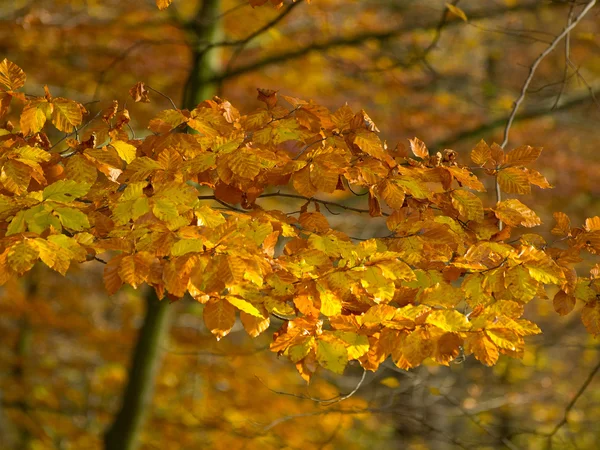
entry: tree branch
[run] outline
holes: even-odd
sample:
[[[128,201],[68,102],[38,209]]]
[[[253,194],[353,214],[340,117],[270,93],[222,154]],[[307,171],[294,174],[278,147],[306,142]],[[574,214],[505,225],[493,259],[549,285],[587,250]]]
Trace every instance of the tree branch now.
[[[313,43],[298,49],[267,56],[260,60],[217,74],[206,82],[219,82],[261,69],[268,66],[299,58],[315,51],[325,51],[339,47],[359,45],[368,40],[384,40],[404,35],[419,30],[435,30],[439,24],[439,20],[425,24],[409,23],[403,28],[399,28],[383,31],[372,31],[361,33],[351,36],[333,38],[329,41]],[[533,2],[507,7],[496,8],[488,11],[474,11],[468,14],[470,21],[488,19],[514,12],[539,9],[543,4],[535,0]],[[448,23],[446,27],[465,24],[460,19]]]

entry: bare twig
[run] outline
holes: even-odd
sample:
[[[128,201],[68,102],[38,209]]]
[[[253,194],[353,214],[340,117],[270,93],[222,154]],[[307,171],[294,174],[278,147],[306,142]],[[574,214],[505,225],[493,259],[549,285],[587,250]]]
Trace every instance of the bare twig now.
[[[545,57],[549,55],[556,47],[561,40],[567,36],[572,29],[576,27],[596,3],[596,0],[591,0],[581,12],[578,16],[574,18],[552,42],[538,57],[530,67],[529,74],[521,88],[521,92],[514,104],[511,114],[510,114],[504,130],[504,137],[501,146],[504,149],[508,141],[511,127],[519,108],[525,97],[529,86],[539,65]]]
[[[499,436],[492,430],[485,425],[477,416],[473,415],[462,406],[459,401],[447,395],[443,394],[444,398],[450,403],[459,409],[466,418],[476,425],[481,429],[487,434],[495,439],[500,441],[503,445],[512,450],[520,450],[517,446],[507,439],[505,437]]]
[[[600,361],[592,370],[584,382],[576,393],[572,399],[565,408],[564,412],[564,416],[560,422],[556,424],[552,431],[548,435],[548,441],[550,442],[553,436],[559,431],[561,427],[567,424],[568,419],[568,415],[571,410],[575,404],[588,387],[597,373],[600,369]]]

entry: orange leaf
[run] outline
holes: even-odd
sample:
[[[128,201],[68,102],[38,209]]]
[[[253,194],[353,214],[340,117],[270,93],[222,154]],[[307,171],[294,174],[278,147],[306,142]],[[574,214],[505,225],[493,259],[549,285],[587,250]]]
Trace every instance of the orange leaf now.
[[[172,0],[156,0],[156,4],[159,10],[163,10],[167,8],[172,2]]]
[[[487,143],[483,139],[471,150],[471,160],[476,164],[480,166],[484,165],[491,157],[491,150]]]
[[[230,302],[213,298],[204,306],[203,315],[204,323],[211,333],[215,335],[218,340],[227,335],[235,323],[235,308]]]
[[[475,358],[487,366],[491,366],[497,362],[499,355],[498,347],[493,343],[491,339],[482,332],[478,332],[469,335],[465,341],[465,351],[469,354],[474,354]]]
[[[502,190],[507,193],[526,194],[530,193],[531,189],[527,173],[521,169],[513,167],[502,169],[498,172],[497,179]]]
[[[568,314],[574,309],[576,302],[576,298],[573,296],[568,294],[561,290],[557,292],[553,299],[553,305],[555,310],[559,315],[563,316]]]
[[[149,92],[146,88],[144,82],[138,82],[129,90],[129,94],[134,101],[137,102],[149,103],[150,101],[149,96]],[[170,3],[170,0],[158,0],[156,1],[162,1]]]
[[[119,271],[121,260],[124,258],[120,255],[113,258],[105,265],[103,275],[103,279],[105,287],[109,295],[113,295],[120,289],[123,284],[123,281],[119,275]]]
[[[240,314],[240,318],[246,332],[252,337],[256,337],[266,330],[270,324],[270,319],[268,316],[265,318],[260,318],[244,312],[242,311]]]
[[[149,252],[140,252],[133,255],[126,256],[121,260],[119,268],[119,275],[124,282],[129,284],[133,287],[136,288],[145,282],[150,274],[150,268],[153,257]]]
[[[306,212],[300,214],[299,218],[299,222],[302,227],[307,230],[310,231],[321,233],[327,232],[330,228],[329,224],[326,218],[322,213],[316,212]]]
[[[428,157],[429,156],[429,152],[425,144],[421,140],[416,137],[413,139],[409,139],[410,145],[410,147],[414,155],[422,159],[424,159]]]
[[[600,301],[593,301],[586,304],[583,308],[581,314],[582,321],[585,327],[589,333],[596,336],[600,333]]]
[[[556,225],[554,227],[551,231],[552,234],[559,235],[569,235],[571,231],[570,220],[566,214],[562,212],[553,212],[553,216],[556,221]]]
[[[527,145],[523,145],[512,150],[506,154],[505,164],[512,166],[521,166],[526,165],[532,163],[536,161],[540,155],[542,151],[542,147],[532,147]]]

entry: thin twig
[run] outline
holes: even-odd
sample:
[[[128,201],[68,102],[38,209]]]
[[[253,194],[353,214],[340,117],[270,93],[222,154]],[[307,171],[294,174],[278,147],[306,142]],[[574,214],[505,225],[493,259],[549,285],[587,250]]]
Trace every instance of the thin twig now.
[[[563,417],[561,421],[557,423],[553,430],[548,434],[548,440],[550,441],[555,434],[560,430],[560,428],[566,424],[568,420],[568,415],[571,410],[574,406],[577,401],[585,391],[592,381],[596,374],[600,369],[600,361],[592,370],[573,398],[565,408]]]
[[[549,55],[556,47],[561,40],[566,37],[573,28],[575,28],[596,3],[596,0],[591,0],[581,12],[571,23],[566,26],[563,30],[552,42],[546,49],[546,50],[539,55],[530,68],[528,77],[526,79],[521,89],[521,93],[515,102],[511,113],[506,124],[504,131],[504,137],[501,146],[503,149],[508,142],[511,126],[519,108],[525,97],[528,88],[532,80],[539,65],[545,57]]]
[[[504,437],[498,435],[485,425],[481,421],[479,418],[473,415],[462,406],[459,401],[447,395],[442,394],[447,401],[456,407],[461,411],[463,415],[480,428],[487,434],[493,438],[498,440],[508,448],[512,450],[519,450],[519,448],[513,443]]]

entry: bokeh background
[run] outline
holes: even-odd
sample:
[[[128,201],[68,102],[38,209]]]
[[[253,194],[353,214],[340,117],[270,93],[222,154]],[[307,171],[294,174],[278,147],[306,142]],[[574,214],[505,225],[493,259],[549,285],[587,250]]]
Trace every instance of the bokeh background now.
[[[127,90],[141,80],[183,107],[215,94],[228,100],[245,113],[257,108],[256,88],[276,89],[283,95],[311,99],[333,110],[347,103],[355,110],[365,109],[391,147],[408,145],[408,138],[420,137],[433,152],[449,147],[459,152],[459,162],[469,165],[468,152],[480,140],[501,142],[508,117],[536,58],[586,6],[587,2],[538,0],[462,0],[449,3],[435,0],[340,0],[287,1],[278,9],[267,4],[253,8],[247,0],[176,0],[163,12],[150,0],[18,0],[0,2],[0,56],[18,64],[28,75],[26,94],[41,95],[46,84],[54,95],[81,101],[90,112],[88,120],[116,99],[130,111],[136,136],[145,136],[147,120],[170,105],[166,99],[151,92],[151,104],[132,103]],[[340,402],[319,402],[352,392],[363,372],[351,366],[343,377],[322,372],[307,388],[290,363],[267,351],[271,333],[251,341],[239,327],[218,343],[203,326],[200,307],[188,299],[175,304],[168,340],[161,342],[162,363],[141,440],[141,449],[384,448],[599,448],[600,376],[570,408],[569,404],[600,358],[597,342],[587,335],[576,312],[559,318],[548,299],[532,300],[526,315],[540,324],[544,334],[529,340],[523,361],[503,358],[491,369],[470,358],[447,367],[427,365],[406,373],[387,363],[379,372],[367,374],[356,394]],[[129,376],[129,358],[143,319],[144,304],[139,292],[128,289],[110,298],[104,293],[100,264],[91,261],[62,278],[39,266],[27,278],[10,282],[0,290],[0,447],[8,449],[101,449],[102,435],[120,405],[122,390]],[[539,65],[511,130],[508,149],[523,144],[545,147],[537,166],[555,188],[523,198],[545,221],[538,233],[549,237],[553,210],[567,213],[574,224],[600,213],[600,101],[600,6],[595,6]],[[333,222],[353,236],[372,237],[383,224],[358,217]],[[566,421],[550,441],[544,436],[566,417]],[[362,202],[341,193],[337,201]],[[96,130],[93,120],[84,132]],[[491,188],[488,205],[495,202]]]

